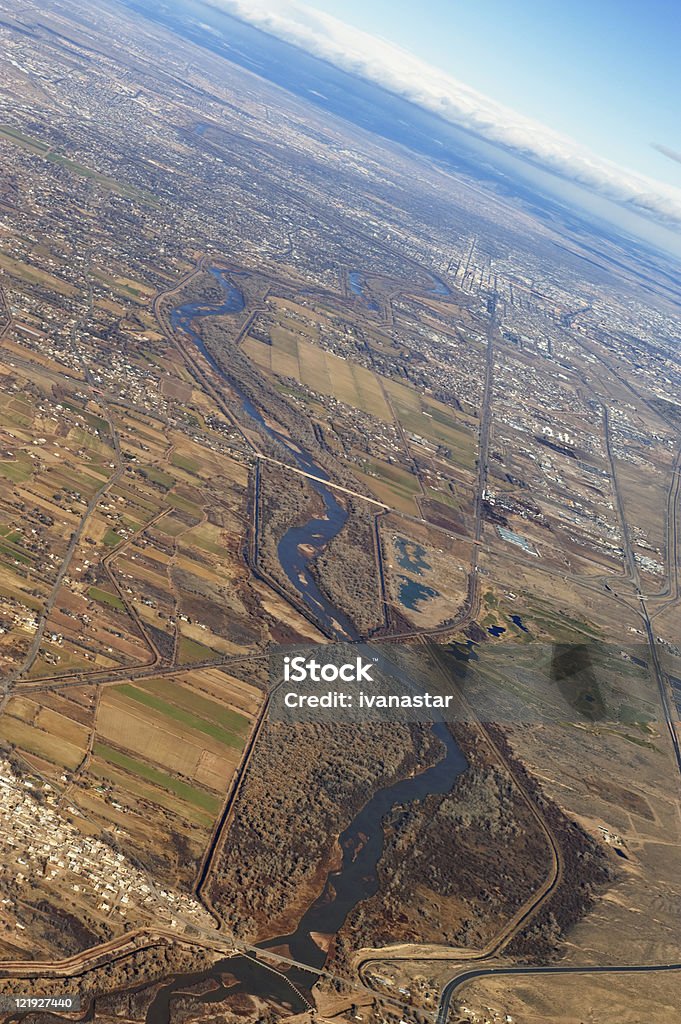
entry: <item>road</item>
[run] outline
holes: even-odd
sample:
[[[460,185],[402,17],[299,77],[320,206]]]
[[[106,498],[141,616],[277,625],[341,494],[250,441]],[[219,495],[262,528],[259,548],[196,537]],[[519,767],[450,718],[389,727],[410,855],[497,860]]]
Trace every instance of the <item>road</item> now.
[[[13,325],[13,321],[10,307],[4,291],[0,286],[0,309],[4,314],[4,321],[0,327],[0,340],[2,340],[10,331]]]
[[[281,467],[300,476],[319,482],[330,488],[342,493],[358,498],[367,503],[376,506],[385,511],[391,510],[391,506],[360,492],[351,489],[345,486],[332,482],[327,479],[302,470],[290,464],[261,453],[257,456],[258,460],[265,461]]]
[[[150,658],[147,665],[154,666],[160,664],[163,660],[162,656],[149,631],[136,609],[134,604],[129,600],[128,595],[120,584],[111,567],[111,562],[121,554],[129,545],[142,537],[146,531],[155,525],[170,512],[170,509],[164,509],[145,523],[135,532],[120,542],[102,558],[101,564],[113,588],[124,606],[129,617],[135,625],[139,633],[149,650]]]
[[[621,528],[624,554],[628,572],[640,602],[640,613],[643,623],[650,654],[653,671],[658,688],[667,730],[669,735],[678,771],[681,777],[681,743],[675,722],[678,718],[666,675],[661,665],[658,647],[647,605],[648,597],[642,593],[640,576],[631,541],[630,532],[627,523],[625,505],[618,478],[616,463],[612,453],[609,423],[609,415],[606,408],[604,415],[606,448],[611,468],[612,482]],[[668,543],[672,545],[667,557],[667,572],[670,591],[676,588],[676,564],[672,570],[672,561],[675,562],[676,550],[679,482],[678,477],[678,462],[675,462],[667,505],[667,516],[670,517],[667,524]]]
[[[55,604],[65,577],[68,573],[72,558],[79,544],[85,529],[101,498],[120,478],[124,472],[117,433],[110,422],[114,440],[115,454],[117,465],[113,473],[89,501],[77,527],[73,532],[56,578],[39,619],[38,627],[22,663],[3,679],[4,696],[0,706],[1,711],[15,683],[22,676],[28,673],[36,660],[48,621]]]
[[[219,659],[208,659],[181,665],[173,665],[162,667],[150,664],[141,664],[123,666],[113,669],[109,667],[89,672],[80,670],[57,676],[34,677],[29,680],[21,680],[16,683],[15,690],[23,694],[40,692],[46,690],[54,691],[89,685],[108,685],[123,681],[132,681],[148,677],[161,678],[209,668],[217,669],[232,666],[247,660],[252,661],[267,659],[267,654],[255,650],[244,654],[234,655]]]
[[[484,382],[480,413],[478,468],[474,506],[471,560],[466,601],[455,619],[436,629],[397,632],[383,638],[399,642],[449,634],[476,615],[479,603],[479,557],[484,531],[484,493],[487,482],[490,439],[492,426],[491,403],[494,374],[495,344],[498,327],[496,296],[489,299],[489,317]],[[157,296],[153,307],[166,336],[180,351],[192,374],[238,431],[252,453],[255,465],[253,515],[250,561],[256,562],[259,466],[261,460],[272,462],[300,475],[316,479],[313,475],[264,454],[258,449],[257,439],[240,425],[205,370],[200,357],[180,346],[167,322],[166,302],[205,267],[202,261],[198,267],[173,289]],[[538,911],[562,880],[562,864],[560,848],[532,798],[513,775],[511,768],[484,728],[480,727],[502,763],[512,776],[538,825],[545,835],[551,856],[551,869],[547,878],[528,903],[521,908],[484,950],[477,952],[467,960],[489,960],[498,955]],[[627,527],[624,504],[617,481],[616,466],[610,443],[608,410],[604,408],[604,429],[622,535],[627,573],[640,599],[640,608],[679,770],[681,773],[681,751],[672,720],[665,677],[661,666],[645,598],[640,592],[640,581]],[[266,717],[270,692],[256,722],[199,871],[195,891],[206,907],[211,910],[207,891],[212,869],[217,860],[229,828],[247,769]],[[478,967],[458,972],[446,985],[441,996],[438,1021],[444,1024],[452,997],[463,984],[476,978],[497,975],[532,974],[653,972],[660,970],[680,970],[681,964],[667,965],[636,965],[628,967]],[[99,499],[121,471],[117,437],[111,423],[119,467],[90,502],[79,528],[74,534],[43,616],[42,628],[29,653],[35,660],[46,622],[85,525]],[[52,678],[49,687],[77,685],[90,680],[102,684],[120,679],[166,674],[153,665],[83,674],[60,684]],[[681,476],[677,459],[668,502],[668,562],[672,559],[677,547],[677,504]],[[390,510],[389,506],[352,489],[323,480],[324,485],[377,506],[380,515]],[[669,596],[678,600],[678,578],[670,575],[667,592],[649,597]],[[32,680],[30,685],[22,684],[22,691],[41,688],[40,680]],[[582,585],[598,590],[598,584],[575,579]],[[291,596],[279,590],[282,597],[294,606]],[[229,663],[253,656],[244,655],[222,663]]]
[[[466,984],[478,978],[513,976],[564,975],[615,974],[636,974],[681,971],[681,962],[671,964],[614,966],[558,966],[532,967],[497,967],[479,968],[463,972],[452,979],[445,985],[439,1001],[436,1024],[446,1024],[452,999],[458,990]]]

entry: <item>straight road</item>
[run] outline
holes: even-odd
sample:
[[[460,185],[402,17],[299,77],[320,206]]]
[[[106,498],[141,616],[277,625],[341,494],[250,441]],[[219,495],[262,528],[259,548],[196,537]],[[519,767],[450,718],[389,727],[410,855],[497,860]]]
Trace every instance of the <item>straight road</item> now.
[[[258,460],[262,460],[279,466],[293,473],[321,483],[325,486],[340,492],[360,499],[385,511],[391,511],[392,507],[378,500],[339,484],[330,481],[324,478],[302,470],[290,464],[267,455],[261,453],[257,455]]]
[[[37,657],[49,617],[53,609],[63,582],[69,570],[70,564],[85,529],[101,498],[120,479],[124,470],[119,460],[119,465],[91,499],[76,529],[72,535],[55,581],[39,619],[38,627],[23,662],[3,680],[4,696],[0,708],[4,707],[7,698],[17,680],[30,671]],[[120,460],[120,451],[116,438],[116,458]]]

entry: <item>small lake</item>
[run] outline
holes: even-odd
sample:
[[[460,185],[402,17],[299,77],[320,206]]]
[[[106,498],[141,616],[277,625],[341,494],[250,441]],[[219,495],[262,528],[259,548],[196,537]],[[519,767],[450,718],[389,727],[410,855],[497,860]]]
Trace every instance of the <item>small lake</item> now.
[[[348,274],[349,287],[352,293],[356,296],[364,299],[368,309],[375,312],[380,312],[380,305],[366,294],[367,287],[366,282],[366,276],[362,273],[357,271],[353,271]]]
[[[401,568],[419,575],[423,575],[423,571],[432,568],[425,558],[426,552],[424,547],[417,543],[410,541],[403,537],[395,537],[395,545],[397,553],[397,561]]]
[[[435,589],[403,575],[399,575],[399,600],[404,607],[412,611],[419,611],[418,605],[435,597],[439,596],[439,592]]]

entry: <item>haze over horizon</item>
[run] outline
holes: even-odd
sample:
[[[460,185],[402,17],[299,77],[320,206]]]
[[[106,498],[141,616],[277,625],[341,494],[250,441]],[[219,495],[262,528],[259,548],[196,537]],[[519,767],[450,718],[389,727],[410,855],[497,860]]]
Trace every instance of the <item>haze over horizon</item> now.
[[[661,0],[389,0],[0,0],[0,984],[1,1022],[116,1024],[668,1024],[677,1018],[681,980],[681,156],[674,90],[677,37],[657,23]]]
[[[564,134],[493,99],[392,42],[350,25],[331,14],[295,0],[203,0],[207,5],[237,17],[343,70],[373,83],[513,154],[533,163],[676,232],[681,228],[681,188],[630,169],[591,151],[588,147]]]

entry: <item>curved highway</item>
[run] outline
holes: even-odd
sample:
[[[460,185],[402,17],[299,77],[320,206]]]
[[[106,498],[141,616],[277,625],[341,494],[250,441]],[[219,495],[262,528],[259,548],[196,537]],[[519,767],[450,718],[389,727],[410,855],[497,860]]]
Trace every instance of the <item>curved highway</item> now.
[[[477,978],[518,975],[615,973],[649,973],[681,970],[681,963],[625,966],[481,966],[499,953],[536,912],[561,881],[562,860],[560,847],[529,796],[520,785],[521,792],[547,839],[552,862],[550,874],[530,901],[523,906],[487,948],[467,961],[478,964],[465,970],[461,963],[457,974],[446,983],[441,994],[437,1017],[438,1024],[445,1024],[453,997],[462,986]],[[490,409],[495,357],[494,344],[498,327],[496,297],[489,299],[489,317],[484,385],[480,416],[477,481],[474,514],[474,537],[466,601],[455,619],[431,630],[416,630],[383,637],[397,641],[449,633],[476,613],[479,600],[478,559],[483,532],[484,490],[487,478],[491,415]],[[155,297],[154,308],[163,332],[182,352],[191,372],[204,387],[237,430],[251,451],[255,464],[255,489],[254,516],[258,513],[257,493],[261,460],[277,461],[259,450],[256,439],[242,427],[218,390],[207,377],[198,355],[185,346],[180,346],[164,305],[173,296],[179,294],[183,285],[207,267],[205,260],[176,287]],[[671,714],[650,620],[640,586],[636,564],[625,517],[625,511],[610,444],[608,410],[603,409],[607,453],[610,461],[616,502],[622,527],[626,568],[640,601],[640,610],[645,626],[678,766],[681,772],[681,752],[671,720]],[[200,869],[197,885],[198,897],[204,896],[213,863],[226,834],[250,756],[256,744],[267,705],[266,701],[250,740]],[[677,543],[676,506],[681,478],[678,458],[668,497],[667,552],[673,554]],[[295,460],[289,468],[324,486],[349,493],[353,492],[328,480],[325,474],[316,477],[307,463],[302,465]],[[670,575],[666,596],[678,599],[678,578]],[[104,682],[118,678],[116,670],[109,670],[97,681]],[[140,676],[154,670],[150,664],[136,668]],[[257,544],[257,522],[251,536],[251,545]],[[374,500],[381,516],[388,507]],[[247,553],[252,558],[257,552],[252,550]]]
[[[630,974],[681,971],[681,962],[672,964],[617,966],[557,966],[535,967],[499,967],[479,968],[467,971],[450,980],[443,989],[438,1007],[436,1024],[446,1024],[452,998],[462,986],[478,978],[520,975],[565,974]]]

